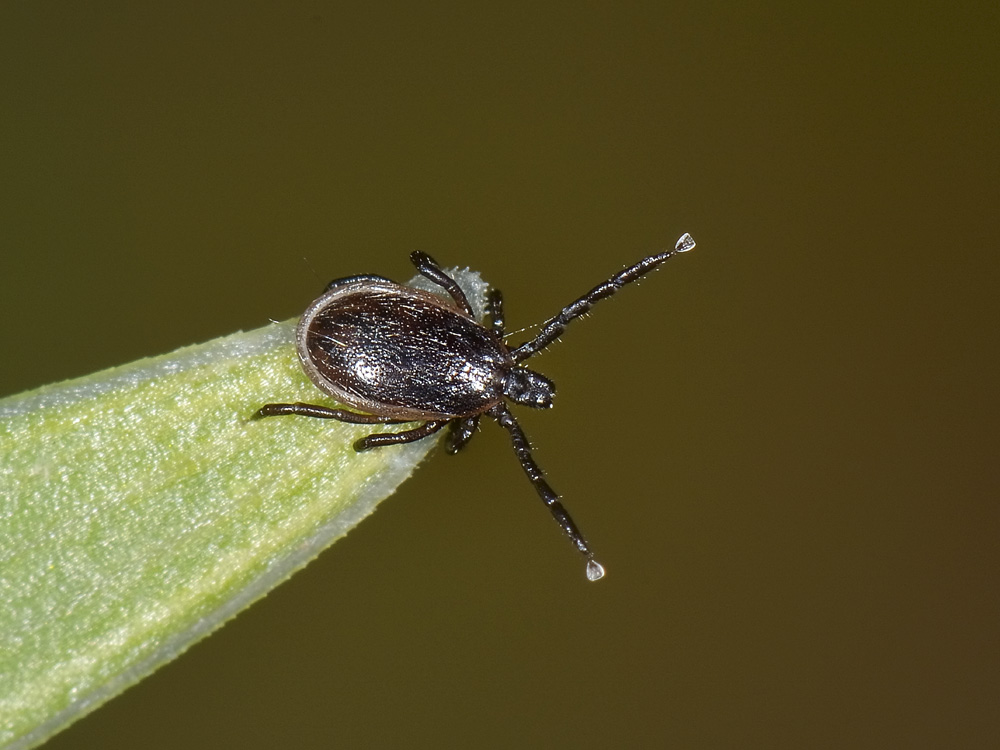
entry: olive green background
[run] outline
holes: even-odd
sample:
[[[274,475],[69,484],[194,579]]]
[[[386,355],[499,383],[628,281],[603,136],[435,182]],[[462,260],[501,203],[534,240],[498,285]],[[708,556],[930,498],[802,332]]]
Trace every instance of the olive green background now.
[[[304,571],[212,637],[51,741],[54,748],[605,747],[994,747],[1000,726],[1000,501],[997,379],[1000,263],[1000,14],[995,3],[753,3],[368,4],[211,2],[55,4],[12,2],[0,7],[0,394],[5,395],[299,314],[330,278],[367,272],[408,279],[410,249],[428,250],[445,265],[469,265],[505,291],[511,331],[537,323],[611,273],[691,231],[699,247],[597,309],[535,363],[560,386],[555,410],[520,414],[543,466],[609,570],[604,582],[588,584],[581,562],[533,495],[499,429],[490,424],[457,458],[438,453],[370,519]]]

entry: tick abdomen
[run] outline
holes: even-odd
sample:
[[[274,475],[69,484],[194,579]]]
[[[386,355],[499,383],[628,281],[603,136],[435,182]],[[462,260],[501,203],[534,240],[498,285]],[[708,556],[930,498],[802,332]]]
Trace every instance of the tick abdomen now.
[[[303,320],[304,343],[305,352],[325,382],[316,385],[344,402],[367,409],[374,403],[401,415],[422,419],[450,418],[480,413],[501,399],[499,380],[510,365],[509,353],[482,325],[444,304],[442,298],[425,299],[426,293],[395,285],[393,289],[377,290],[334,290],[323,307]]]

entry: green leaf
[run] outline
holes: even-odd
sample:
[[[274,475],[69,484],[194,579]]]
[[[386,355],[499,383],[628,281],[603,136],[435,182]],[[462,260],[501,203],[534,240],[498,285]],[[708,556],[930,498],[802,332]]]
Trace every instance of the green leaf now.
[[[371,427],[292,417],[250,421],[249,417],[266,402],[327,402],[302,372],[294,347],[294,321],[231,336],[0,401],[0,746],[31,748],[173,658],[293,573],[365,517],[408,476],[435,443],[431,440],[358,454],[351,448],[354,440],[373,431]],[[485,287],[474,273],[459,276],[479,309]]]

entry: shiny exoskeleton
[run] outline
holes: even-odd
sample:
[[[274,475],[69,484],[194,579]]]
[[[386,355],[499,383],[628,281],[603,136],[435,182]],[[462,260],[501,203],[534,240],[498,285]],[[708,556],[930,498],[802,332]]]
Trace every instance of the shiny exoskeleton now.
[[[492,417],[508,432],[521,465],[550,512],[587,560],[587,576],[591,581],[603,577],[605,571],[533,459],[528,441],[506,402],[538,408],[551,408],[555,390],[552,381],[520,364],[553,342],[571,321],[589,311],[593,304],[653,270],[671,257],[694,248],[694,240],[685,233],[672,249],[646,258],[615,275],[569,305],[543,325],[537,336],[513,348],[506,345],[501,293],[492,289],[488,297],[488,326],[478,322],[462,288],[426,253],[414,252],[410,258],[420,273],[448,292],[449,298],[398,284],[380,276],[367,275],[335,280],[301,317],[296,334],[298,354],[307,375],[320,390],[356,411],[302,403],[266,404],[253,417],[295,415],[331,419],[358,424],[421,423],[409,430],[371,434],[355,442],[356,451],[420,440],[450,425],[447,452],[456,454],[474,434],[482,414]]]

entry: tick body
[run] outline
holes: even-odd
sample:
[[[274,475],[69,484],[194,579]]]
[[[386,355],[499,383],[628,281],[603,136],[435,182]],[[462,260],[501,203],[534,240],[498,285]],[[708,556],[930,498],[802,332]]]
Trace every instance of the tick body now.
[[[482,413],[501,401],[504,374],[512,363],[510,353],[501,340],[477,322],[470,313],[438,295],[385,281],[370,280],[337,282],[305,312],[297,331],[298,353],[308,375],[318,388],[346,405],[371,413],[412,421],[445,420]]]
[[[446,291],[447,297],[400,285],[377,275],[356,276],[330,282],[325,293],[309,306],[298,324],[296,338],[298,354],[307,375],[320,390],[350,408],[342,409],[303,403],[266,404],[253,417],[297,415],[361,424],[419,424],[407,430],[372,434],[355,442],[356,451],[421,440],[450,425],[446,446],[449,453],[457,453],[473,435],[483,414],[493,418],[508,432],[520,464],[550,512],[587,561],[587,578],[601,579],[605,571],[531,455],[530,445],[506,402],[537,408],[551,408],[556,386],[550,380],[520,363],[554,342],[570,321],[588,312],[594,303],[641,277],[675,255],[695,247],[693,239],[685,233],[671,250],[649,257],[609,278],[543,324],[537,336],[513,348],[506,345],[501,293],[493,289],[488,297],[486,326],[478,322],[461,287],[426,254],[414,251],[410,257],[419,272]]]

